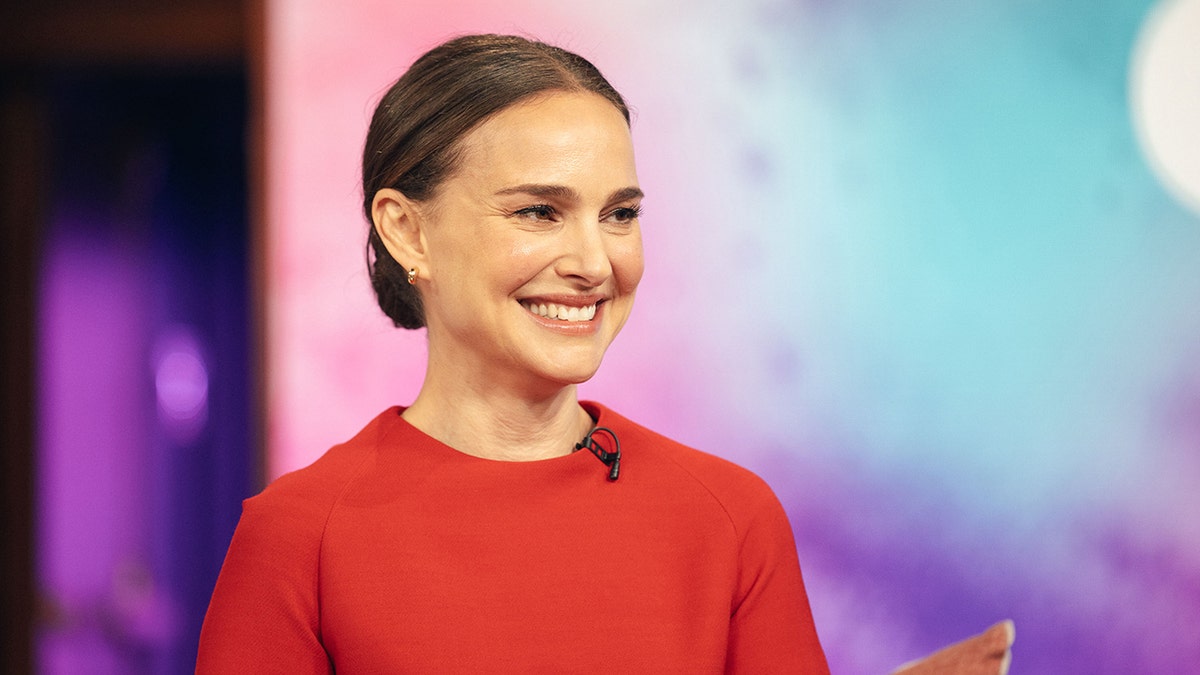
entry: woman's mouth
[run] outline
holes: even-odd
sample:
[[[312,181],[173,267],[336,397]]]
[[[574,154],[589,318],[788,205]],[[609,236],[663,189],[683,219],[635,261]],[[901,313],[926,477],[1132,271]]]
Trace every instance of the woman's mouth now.
[[[581,307],[552,303],[529,301],[521,301],[521,305],[528,311],[540,317],[567,322],[582,322],[591,321],[595,316],[597,308],[596,303]]]

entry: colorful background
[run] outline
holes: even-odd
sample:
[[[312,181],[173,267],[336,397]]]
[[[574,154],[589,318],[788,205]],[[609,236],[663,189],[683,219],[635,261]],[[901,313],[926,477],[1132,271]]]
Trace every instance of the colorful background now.
[[[646,274],[633,316],[598,375],[580,392],[674,438],[754,468],[776,489],[792,518],[818,629],[835,673],[880,673],[1009,617],[1017,622],[1012,673],[1191,673],[1200,659],[1200,129],[1200,0],[910,0],[689,2],[621,0],[606,3],[271,0],[265,3],[265,228],[263,246],[266,476],[305,465],[389,405],[410,403],[422,379],[423,334],[394,330],[374,305],[365,271],[358,160],[374,101],[420,52],[464,32],[516,32],[559,44],[591,58],[630,101],[645,207]],[[218,416],[219,383],[190,375],[221,350],[179,330],[128,351],[130,362],[157,353],[158,412],[181,444]],[[170,584],[143,598],[133,619],[156,626],[172,616],[180,629],[140,633],[142,644],[173,640],[185,658],[200,623],[170,600],[185,592]],[[49,527],[46,571],[79,558]],[[202,536],[223,541],[236,516],[222,511]],[[69,665],[72,647],[60,631],[45,651]],[[67,247],[53,269],[87,271]],[[113,272],[137,303],[137,276]],[[66,573],[43,572],[43,583],[70,586]],[[211,582],[220,559],[206,561],[200,577]],[[139,474],[127,470],[109,483],[133,484]],[[42,411],[71,408],[62,396]],[[134,395],[112,405],[140,405]]]
[[[581,52],[596,62],[636,108],[634,131],[646,201],[647,272],[633,317],[595,380],[580,390],[673,437],[756,468],[775,487],[791,513],[819,629],[835,673],[879,673],[1007,617],[1017,621],[1014,673],[1184,673],[1200,662],[1200,202],[1198,175],[1174,168],[1172,157],[1200,162],[1200,15],[1194,2],[814,2],[518,4],[361,2],[350,12],[338,2],[274,4],[269,17],[270,427],[271,473],[303,465],[389,404],[410,402],[420,382],[423,337],[393,331],[373,306],[363,267],[356,162],[372,103],[418,54],[453,34],[482,31],[527,33]]]

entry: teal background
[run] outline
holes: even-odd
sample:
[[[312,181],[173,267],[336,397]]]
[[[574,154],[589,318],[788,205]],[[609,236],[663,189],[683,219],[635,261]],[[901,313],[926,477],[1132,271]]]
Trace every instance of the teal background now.
[[[730,153],[740,167],[740,203],[727,209],[753,220],[727,234],[723,259],[736,273],[733,329],[700,351],[741,354],[710,402],[714,411],[740,400],[729,426],[759,430],[753,463],[776,484],[793,512],[819,625],[836,672],[880,672],[894,662],[888,642],[930,650],[1010,616],[1018,626],[1013,673],[1185,673],[1200,660],[1200,536],[1194,522],[1200,502],[1200,220],[1170,198],[1147,166],[1133,130],[1128,88],[1134,42],[1151,2],[949,2],[764,4],[728,51],[734,74],[719,95],[739,101]]]

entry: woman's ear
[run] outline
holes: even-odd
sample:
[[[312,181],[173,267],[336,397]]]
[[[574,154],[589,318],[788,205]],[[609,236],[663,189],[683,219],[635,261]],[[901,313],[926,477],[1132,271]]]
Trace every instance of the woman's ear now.
[[[372,218],[375,229],[392,258],[405,269],[418,268],[427,268],[426,261],[425,236],[417,204],[395,189],[387,188],[376,191],[372,203]]]

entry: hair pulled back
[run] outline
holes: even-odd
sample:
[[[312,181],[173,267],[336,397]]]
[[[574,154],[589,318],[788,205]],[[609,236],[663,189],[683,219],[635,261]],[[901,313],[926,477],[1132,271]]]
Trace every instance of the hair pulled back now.
[[[564,49],[522,37],[502,35],[469,35],[450,40],[424,54],[392,85],[375,110],[366,139],[363,156],[364,211],[370,227],[367,256],[371,281],[381,308],[397,327],[418,328],[425,325],[424,310],[416,287],[407,283],[406,271],[392,258],[373,225],[372,202],[378,190],[392,187],[416,202],[428,200],[457,167],[459,139],[490,117],[537,94],[550,91],[591,91],[610,101],[629,123],[629,111],[622,97],[589,61]]]

